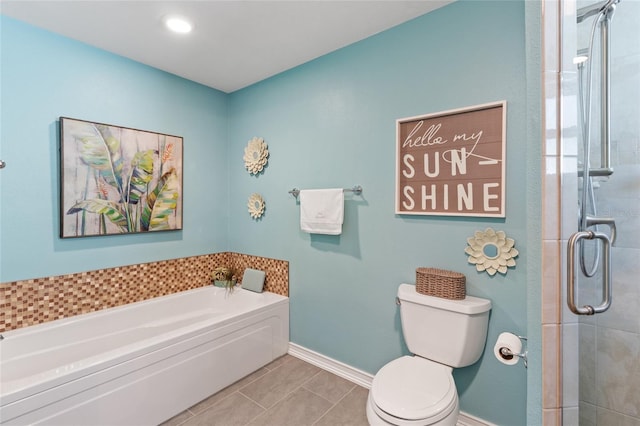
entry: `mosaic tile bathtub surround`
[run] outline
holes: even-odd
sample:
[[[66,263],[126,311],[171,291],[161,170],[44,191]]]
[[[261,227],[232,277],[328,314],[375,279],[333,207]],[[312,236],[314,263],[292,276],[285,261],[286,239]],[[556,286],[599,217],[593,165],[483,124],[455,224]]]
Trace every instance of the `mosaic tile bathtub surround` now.
[[[57,276],[9,282],[0,284],[0,332],[6,331],[112,307],[140,301],[205,286],[211,284],[211,273],[215,267],[225,265],[230,267],[241,281],[242,274],[247,267],[266,271],[264,290],[288,296],[289,282],[289,265],[287,261],[229,252],[219,253],[83,272]]]

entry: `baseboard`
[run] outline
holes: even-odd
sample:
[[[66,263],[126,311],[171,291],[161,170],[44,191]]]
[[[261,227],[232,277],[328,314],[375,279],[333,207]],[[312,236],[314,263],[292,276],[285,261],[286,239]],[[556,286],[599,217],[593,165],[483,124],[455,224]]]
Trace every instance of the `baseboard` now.
[[[370,389],[374,375],[370,374],[333,359],[301,346],[290,342],[288,354],[303,360],[322,369],[330,372],[336,375],[368,389]]]
[[[461,411],[458,418],[457,425],[455,426],[496,426],[496,425],[487,421]]]
[[[293,356],[354,383],[367,389],[371,388],[373,375],[311,350],[290,342],[288,353]],[[476,417],[460,411],[457,426],[496,426],[477,417]]]

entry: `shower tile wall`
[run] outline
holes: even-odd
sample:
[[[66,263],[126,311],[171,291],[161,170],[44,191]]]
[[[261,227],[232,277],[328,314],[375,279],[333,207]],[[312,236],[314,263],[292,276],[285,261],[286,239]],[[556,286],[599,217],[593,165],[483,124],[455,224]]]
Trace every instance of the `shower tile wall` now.
[[[560,260],[561,246],[561,214],[562,181],[560,131],[560,89],[561,85],[559,45],[559,35],[562,13],[560,1],[545,0],[543,4],[543,72],[544,92],[543,113],[544,121],[543,142],[544,146],[543,217],[543,226],[542,325],[542,366],[543,370],[542,383],[542,417],[545,425],[556,426],[562,424],[562,383],[561,376],[562,366],[561,337],[562,333],[561,314],[561,264]]]
[[[561,338],[562,358],[562,425],[578,425],[579,373],[579,332],[578,317],[572,314],[567,307],[566,296],[567,269],[566,256],[567,241],[573,232],[577,231],[578,203],[577,171],[578,165],[577,88],[578,77],[573,62],[576,50],[576,1],[569,2],[560,2],[561,13],[563,17],[560,29],[562,35],[561,42],[556,48],[560,50],[562,59],[559,72],[560,78],[560,101],[559,118],[561,174],[562,178],[561,191],[561,202],[558,206],[561,218],[560,243],[560,257],[561,271],[559,280],[562,333]]]
[[[289,294],[289,265],[287,261],[229,252],[212,254],[134,265],[5,283],[0,283],[0,332],[6,331],[81,314],[144,300],[204,286],[211,284],[211,274],[214,268],[221,265],[229,266],[236,274],[241,283],[243,271],[248,267],[265,271],[265,290],[286,296]]]
[[[562,310],[563,336],[563,425],[627,425],[640,426],[640,365],[640,316],[636,307],[640,304],[640,261],[640,150],[640,45],[637,41],[640,37],[640,2],[632,0],[621,0],[612,21],[611,122],[611,160],[614,173],[609,179],[597,182],[595,192],[598,216],[613,217],[617,222],[618,238],[612,251],[613,303],[608,312],[591,317],[578,317],[568,312],[564,299]],[[565,3],[563,15],[567,17],[561,28],[562,35],[563,67],[560,73],[562,81],[562,204],[562,247],[566,246],[568,236],[577,230],[577,204],[578,180],[576,176],[578,153],[574,146],[578,136],[577,109],[577,80],[574,66],[569,60],[578,49],[586,47],[590,23],[575,26],[575,9],[594,2]],[[597,301],[599,297],[599,276],[591,280],[580,280],[580,301]],[[599,158],[599,146],[596,135],[591,155],[594,160]],[[559,284],[564,288],[564,274]],[[562,259],[566,258],[563,248]]]
[[[602,182],[596,190],[596,197],[600,215],[615,218],[618,229],[616,244],[612,251],[613,293],[612,307],[604,314],[580,320],[580,418],[581,424],[589,425],[624,424],[640,426],[640,368],[637,361],[640,357],[640,316],[637,309],[640,298],[640,287],[637,280],[640,275],[640,170],[640,65],[640,31],[637,25],[640,20],[640,2],[626,0],[619,4],[611,26],[612,59],[611,82],[611,161],[615,172],[608,181]],[[580,28],[578,35],[579,46],[583,46],[587,28]]]

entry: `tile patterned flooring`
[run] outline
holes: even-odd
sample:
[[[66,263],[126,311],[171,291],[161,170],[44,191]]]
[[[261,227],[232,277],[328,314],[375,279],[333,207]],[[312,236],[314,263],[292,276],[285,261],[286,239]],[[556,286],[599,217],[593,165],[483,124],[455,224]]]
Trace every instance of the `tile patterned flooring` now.
[[[257,371],[195,405],[162,424],[161,426],[236,426],[248,425],[257,426],[302,426],[306,425],[323,426],[367,426],[365,407],[368,390],[351,382],[303,361],[290,355],[285,355]]]

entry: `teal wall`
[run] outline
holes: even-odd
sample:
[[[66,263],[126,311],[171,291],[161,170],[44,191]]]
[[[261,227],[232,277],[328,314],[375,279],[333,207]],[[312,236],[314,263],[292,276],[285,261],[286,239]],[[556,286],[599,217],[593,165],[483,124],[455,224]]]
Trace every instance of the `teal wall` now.
[[[0,281],[3,282],[202,254],[227,250],[227,238],[227,95],[215,90],[30,26],[3,16],[1,21],[1,103],[0,156],[8,165],[0,174]],[[57,153],[58,141],[58,118],[64,116],[184,136],[184,166],[183,231],[139,235],[59,240],[59,214]]]
[[[528,250],[529,254],[526,260],[527,272],[527,339],[528,358],[527,381],[527,425],[543,425],[542,412],[542,317],[541,293],[542,273],[542,184],[542,172],[541,161],[543,157],[542,130],[544,121],[542,117],[542,50],[542,2],[525,1],[525,13],[527,104],[527,129],[526,166],[527,184],[526,189]]]
[[[407,351],[402,340],[398,310],[394,302],[397,285],[415,280],[415,267],[433,266],[464,272],[469,293],[493,301],[486,354],[476,365],[455,371],[463,411],[500,425],[536,424],[539,419],[540,369],[529,370],[529,381],[522,365],[507,368],[492,357],[492,346],[501,331],[539,335],[539,321],[528,310],[539,309],[539,303],[526,297],[538,297],[539,267],[539,152],[535,102],[539,97],[539,55],[526,39],[539,10],[519,1],[459,1],[434,12],[229,95],[3,17],[0,21],[2,50],[0,156],[9,166],[0,173],[0,282],[228,250],[290,260],[291,341],[370,373]],[[65,240],[58,239],[57,117],[66,116],[185,136],[184,230],[180,232]],[[409,217],[394,215],[395,155],[395,119],[501,100],[507,100],[507,219]],[[341,236],[308,235],[299,230],[299,207],[288,191],[293,188],[348,187],[357,184],[365,188],[362,197],[347,195],[344,230]],[[517,267],[495,277],[477,273],[464,254],[467,237],[487,227],[503,230],[516,241],[520,254]],[[247,141],[255,136],[265,137],[271,154],[265,173],[253,177],[245,171],[242,157]],[[254,222],[246,212],[246,201],[253,192],[262,193],[268,206],[264,218]]]
[[[468,293],[493,300],[487,351],[478,364],[455,372],[463,410],[498,424],[518,425],[526,422],[526,369],[503,366],[492,355],[493,344],[502,330],[526,335],[528,235],[527,231],[527,111],[524,2],[457,2],[402,25],[230,95],[229,109],[230,201],[230,250],[290,260],[291,341],[371,373],[407,351],[402,342],[398,310],[393,300],[400,282],[415,283],[415,267],[434,266],[462,272],[467,276]],[[395,119],[484,103],[507,100],[507,219],[493,219],[395,216],[394,212],[395,170]],[[299,207],[288,191],[293,188],[349,187],[359,183],[364,190],[362,197],[347,195],[344,229],[341,236],[308,235],[299,230]],[[476,272],[464,253],[468,236],[487,227],[503,230],[515,240],[520,253],[517,267],[504,276]],[[270,149],[269,165],[264,174],[252,177],[243,169],[243,147],[254,136],[264,137]],[[262,193],[267,205],[263,220],[253,221],[246,211],[246,200],[252,192]]]

